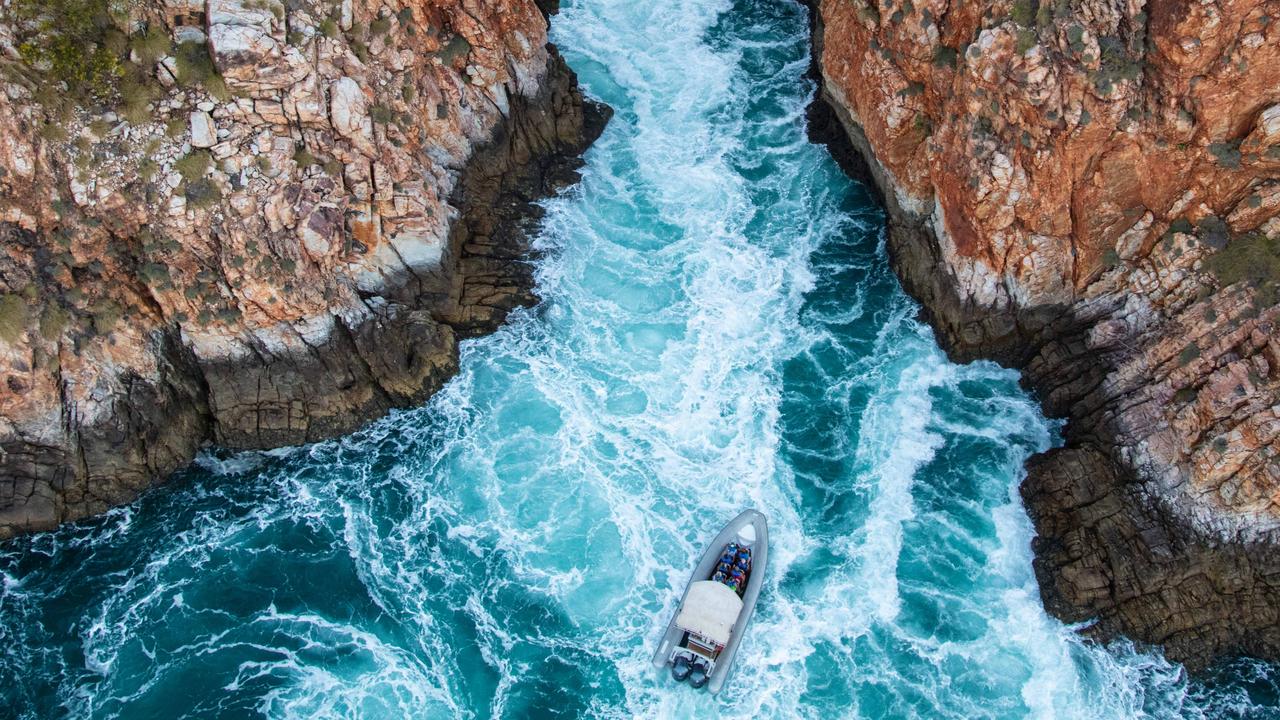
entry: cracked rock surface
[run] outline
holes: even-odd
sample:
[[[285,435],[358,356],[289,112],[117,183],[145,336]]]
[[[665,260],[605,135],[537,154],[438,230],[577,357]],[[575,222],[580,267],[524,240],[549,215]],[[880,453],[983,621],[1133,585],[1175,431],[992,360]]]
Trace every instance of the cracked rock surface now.
[[[164,57],[155,66],[164,89],[141,118],[85,108],[53,121],[37,100],[39,84],[19,71],[12,24],[0,22],[0,62],[7,70],[0,106],[0,538],[43,529],[124,503],[190,460],[203,443],[256,449],[307,442],[347,433],[391,408],[420,403],[457,370],[457,340],[493,330],[512,308],[534,302],[524,229],[539,216],[535,201],[576,181],[577,156],[600,132],[608,111],[582,99],[573,74],[547,42],[547,16],[533,0],[344,0],[340,4],[263,0],[137,2],[129,22],[165,31],[171,53],[205,52],[219,83],[188,83],[181,58]]]
[[[886,200],[892,263],[954,360],[990,358],[1019,369],[1050,415],[1067,418],[1063,447],[1032,459],[1022,491],[1036,528],[1036,570],[1047,609],[1069,622],[1097,620],[1089,631],[1102,639],[1119,633],[1164,646],[1170,657],[1198,667],[1235,653],[1280,658],[1280,554],[1280,343],[1277,339],[1280,233],[1280,3],[1275,0],[1051,0],[1003,2],[818,0],[814,8],[815,67],[822,87],[810,126],[849,167],[876,184]]]

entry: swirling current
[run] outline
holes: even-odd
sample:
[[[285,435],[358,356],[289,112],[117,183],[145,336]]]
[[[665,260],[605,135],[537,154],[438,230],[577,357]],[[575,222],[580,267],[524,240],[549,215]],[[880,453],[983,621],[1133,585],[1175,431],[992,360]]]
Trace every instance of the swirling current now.
[[[1044,613],[1031,569],[1031,528],[1016,493],[1026,456],[1052,446],[1058,433],[1009,371],[984,363],[949,364],[886,265],[882,212],[866,189],[843,176],[825,150],[806,141],[804,111],[812,95],[805,9],[790,0],[570,0],[553,22],[553,36],[590,94],[614,106],[617,115],[587,158],[582,185],[547,203],[536,269],[542,302],[491,336],[463,344],[461,373],[424,407],[398,412],[338,441],[263,453],[211,454],[128,508],[0,547],[0,714],[19,718],[898,717],[979,718],[1275,717],[1276,675],[1267,665],[1242,660],[1199,682],[1157,654],[1122,643],[1094,646]],[[750,505],[770,516],[772,553],[764,593],[725,691],[715,698],[669,681],[649,660],[703,543],[730,517]]]

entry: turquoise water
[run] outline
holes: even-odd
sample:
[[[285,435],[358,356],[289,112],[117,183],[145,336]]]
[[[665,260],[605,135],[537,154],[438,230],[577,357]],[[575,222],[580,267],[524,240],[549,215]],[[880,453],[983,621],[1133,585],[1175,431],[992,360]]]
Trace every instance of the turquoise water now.
[[[1024,458],[1053,444],[1056,432],[1010,373],[987,363],[949,364],[886,267],[881,212],[866,190],[844,178],[822,148],[806,144],[802,112],[810,94],[804,10],[788,0],[574,0],[557,17],[553,34],[588,90],[618,112],[589,157],[581,188],[548,203],[537,272],[544,303],[491,336],[464,345],[461,374],[425,407],[397,413],[339,441],[266,453],[211,455],[129,508],[0,548],[0,705],[15,717],[133,718],[672,717],[1261,717],[1275,682],[1268,667],[1241,660],[1210,685],[1190,684],[1179,667],[1127,645],[1095,648],[1043,613],[1031,571],[1030,526],[1016,495]],[[715,698],[672,684],[648,662],[696,556],[719,525],[747,505],[771,517],[771,562],[765,593],[725,692]]]

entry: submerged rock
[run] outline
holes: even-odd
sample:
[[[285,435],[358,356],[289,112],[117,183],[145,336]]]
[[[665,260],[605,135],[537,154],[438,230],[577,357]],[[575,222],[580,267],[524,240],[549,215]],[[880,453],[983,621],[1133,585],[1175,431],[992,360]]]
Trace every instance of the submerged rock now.
[[[890,216],[889,243],[894,268],[955,360],[991,358],[1020,369],[1051,415],[1066,417],[1065,447],[1031,461],[1023,491],[1038,532],[1036,569],[1047,608],[1066,621],[1098,620],[1092,631],[1102,638],[1119,633],[1164,646],[1171,657],[1198,667],[1231,653],[1280,657],[1280,571],[1274,558],[1280,525],[1280,347],[1275,338],[1280,280],[1280,223],[1276,219],[1280,151],[1274,121],[1280,110],[1280,3],[1273,1],[1078,3],[879,3],[874,0],[814,1],[815,61],[822,89],[813,127],[881,190]]]

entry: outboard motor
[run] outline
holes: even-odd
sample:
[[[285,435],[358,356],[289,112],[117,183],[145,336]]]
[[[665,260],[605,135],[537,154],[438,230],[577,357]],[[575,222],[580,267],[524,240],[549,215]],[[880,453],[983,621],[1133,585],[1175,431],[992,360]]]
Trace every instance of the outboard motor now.
[[[681,683],[689,677],[693,668],[690,662],[690,658],[684,654],[679,654],[674,660],[671,669],[671,674],[674,680]]]
[[[709,668],[706,662],[698,661],[693,664],[691,673],[689,675],[689,682],[692,687],[699,689],[705,686],[709,679]]]

